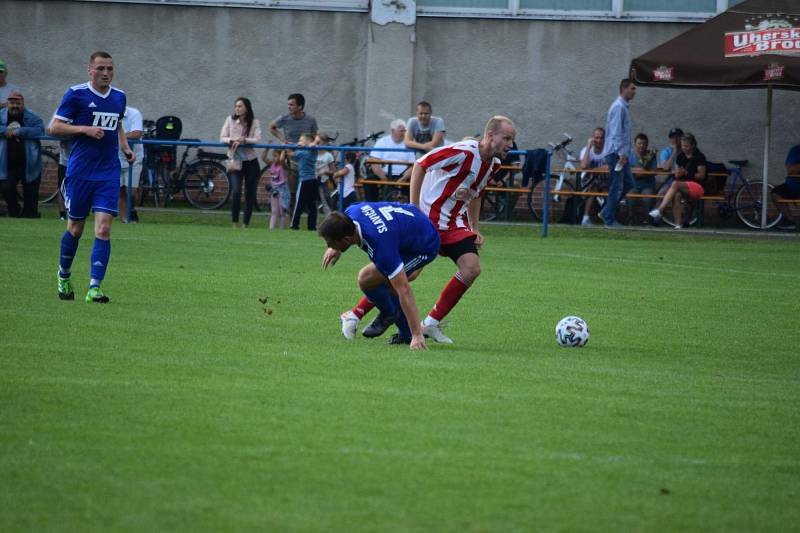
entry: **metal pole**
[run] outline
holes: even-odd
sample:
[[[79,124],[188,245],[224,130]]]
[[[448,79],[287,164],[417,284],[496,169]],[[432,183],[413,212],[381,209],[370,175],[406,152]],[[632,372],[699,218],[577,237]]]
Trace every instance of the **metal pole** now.
[[[552,149],[547,149],[544,183],[543,207],[542,210],[543,215],[542,238],[546,238],[548,234],[549,205],[550,189],[551,160],[552,154]],[[534,187],[532,183],[530,187]]]
[[[132,197],[132,190],[131,188],[132,184],[133,164],[129,164],[128,168],[127,185],[127,199],[126,197],[127,205],[126,222],[130,223],[132,219],[132,206],[133,202]]]
[[[772,85],[767,85],[767,92],[766,128],[765,137],[763,163],[762,200],[761,229],[765,229],[767,222],[767,208],[769,201],[769,191],[768,186],[770,137],[771,131],[772,94],[773,89]]]

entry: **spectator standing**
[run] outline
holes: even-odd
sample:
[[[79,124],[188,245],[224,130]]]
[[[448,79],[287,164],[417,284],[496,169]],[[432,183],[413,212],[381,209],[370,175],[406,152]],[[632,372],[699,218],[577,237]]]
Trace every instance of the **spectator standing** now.
[[[67,90],[57,111],[51,129],[56,136],[74,136],[72,149],[63,186],[68,213],[67,229],[61,238],[59,269],[57,277],[59,299],[74,300],[74,294],[71,281],[71,268],[90,210],[95,212],[94,230],[95,238],[90,259],[91,268],[89,288],[85,299],[86,303],[109,303],[109,298],[101,290],[100,285],[105,276],[111,252],[110,235],[113,216],[117,214],[120,170],[118,153],[121,148],[129,163],[135,162],[135,155],[128,145],[122,125],[126,102],[125,93],[111,86],[114,72],[113,58],[107,52],[92,53],[88,67],[89,82],[71,87]]]
[[[231,210],[232,223],[234,227],[240,227],[239,218],[241,203],[242,182],[244,178],[245,203],[243,221],[244,227],[248,227],[255,205],[257,188],[260,172],[260,167],[256,151],[248,145],[260,142],[261,138],[261,131],[259,121],[255,119],[252,105],[249,99],[244,97],[238,97],[235,102],[233,114],[227,117],[220,132],[220,141],[228,145],[228,159],[241,162],[240,169],[228,169],[231,182]]]
[[[12,217],[38,218],[38,194],[41,181],[41,142],[33,137],[44,135],[44,124],[39,116],[25,107],[24,98],[20,91],[14,90],[8,95],[7,106],[0,110],[0,185],[8,210],[8,215]],[[17,195],[17,185],[20,181],[23,186],[23,207],[20,211]]]
[[[287,102],[288,113],[280,116],[269,124],[269,131],[284,144],[297,144],[301,135],[306,134],[316,135],[318,131],[317,120],[305,112],[306,101],[303,95],[299,93],[289,94]],[[289,186],[293,195],[297,188],[298,170],[294,161],[290,159]]]
[[[315,166],[315,170],[319,184],[319,194],[323,201],[321,203],[324,213],[330,213],[331,211],[327,200],[335,190],[335,186],[331,180],[336,170],[335,165],[335,158],[330,150],[317,150],[317,158]],[[330,137],[324,133],[318,133],[315,140],[316,145],[330,145]]]
[[[599,170],[608,170],[603,156],[603,152],[605,141],[605,130],[601,127],[596,127],[586,145],[582,149],[580,153],[580,164],[582,170],[594,169]],[[584,171],[581,175],[581,180],[591,179],[591,184],[584,190],[592,192],[600,192],[608,188],[608,174],[591,174]],[[589,226],[593,225],[591,219],[591,211],[596,199],[592,196],[587,196],[584,205],[584,212],[581,225],[585,226]]]
[[[625,78],[620,82],[619,95],[612,103],[608,111],[605,130],[606,136],[603,152],[609,171],[609,190],[607,200],[601,214],[606,228],[622,227],[615,219],[617,205],[621,199],[635,184],[632,173],[629,159],[631,151],[631,126],[630,103],[635,96],[636,86],[632,80]]]
[[[635,138],[633,150],[630,157],[631,168],[644,171],[655,171],[657,168],[657,157],[655,151],[649,148],[649,139],[647,135],[643,133],[638,133]],[[634,172],[635,185],[630,192],[653,195],[656,191],[656,184],[655,175],[636,175]],[[633,220],[637,205],[642,205],[644,213],[648,213],[652,208],[654,203],[652,198],[647,198],[640,200],[628,199],[629,219]],[[648,221],[638,218],[639,221],[646,223]]]
[[[20,89],[17,85],[7,82],[8,69],[6,63],[0,58],[0,109],[3,109],[7,107],[7,100],[12,91],[20,91]]]
[[[345,153],[345,162],[344,167],[338,170],[334,173],[333,177],[337,185],[337,190],[339,189],[338,185],[340,181],[343,181],[343,188],[344,194],[342,208],[343,210],[357,201],[356,192],[354,187],[356,180],[360,178],[358,168],[358,158],[356,152],[349,151]]]
[[[703,153],[698,149],[695,137],[690,133],[685,133],[681,139],[681,151],[676,158],[675,177],[658,208],[651,211],[649,215],[653,224],[658,224],[666,207],[671,203],[675,224],[675,229],[681,229],[684,223],[683,204],[686,199],[694,200],[702,197],[705,191],[701,182],[705,181],[707,175],[706,166],[706,159]]]
[[[123,119],[123,129],[128,140],[140,140],[143,135],[143,118],[141,112],[136,108],[127,105]],[[119,214],[122,221],[127,223],[127,190],[129,171],[130,166],[127,161],[125,154],[120,151],[119,156],[121,168],[120,181]],[[144,158],[144,147],[140,142],[131,146],[136,157],[133,167],[131,179],[132,197],[135,201],[139,187],[140,177],[142,170],[142,162]],[[132,206],[130,217],[133,223],[139,223],[139,218],[137,210]]]
[[[407,148],[413,149],[422,154],[426,153],[433,149],[443,145],[446,131],[444,120],[440,117],[432,115],[432,107],[430,103],[426,101],[420,101],[416,107],[416,116],[408,119],[404,141]]]
[[[285,151],[281,150],[273,150],[271,159],[265,156],[269,153],[265,150],[264,162],[268,165],[271,182],[270,200],[271,208],[271,214],[269,226],[269,230],[274,230],[279,225],[280,229],[286,229],[286,225],[290,203],[290,193],[288,183],[288,164]]]
[[[305,210],[308,215],[307,223],[309,231],[316,231],[316,224],[318,205],[318,182],[316,174],[316,151],[302,148],[315,146],[315,136],[311,134],[302,134],[297,142],[298,146],[297,150],[289,152],[291,158],[295,161],[298,171],[299,182],[296,195],[296,200],[292,219],[291,230],[298,230],[301,215]]]
[[[772,193],[774,201],[785,199],[800,199],[800,144],[792,147],[787,155],[785,165],[787,176],[784,183],[775,187]],[[793,221],[790,206],[782,203],[775,203],[783,215],[785,219],[778,227],[779,229],[796,230],[798,225]]]

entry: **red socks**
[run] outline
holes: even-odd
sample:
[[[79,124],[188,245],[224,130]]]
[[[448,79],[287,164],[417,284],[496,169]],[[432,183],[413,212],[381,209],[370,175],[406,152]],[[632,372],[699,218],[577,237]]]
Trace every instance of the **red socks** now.
[[[455,306],[463,295],[469,289],[469,285],[462,280],[460,273],[456,273],[451,279],[442,291],[438,300],[429,314],[430,317],[440,322]]]
[[[369,311],[375,307],[367,298],[366,296],[362,296],[357,305],[353,309],[352,307],[352,312],[357,316],[359,320],[363,318]]]

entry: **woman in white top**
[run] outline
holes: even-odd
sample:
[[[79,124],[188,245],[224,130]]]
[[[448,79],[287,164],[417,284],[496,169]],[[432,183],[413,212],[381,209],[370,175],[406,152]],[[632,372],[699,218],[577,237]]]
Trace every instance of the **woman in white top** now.
[[[220,134],[220,141],[229,145],[228,156],[229,160],[241,160],[241,169],[229,169],[228,173],[231,183],[231,198],[232,222],[234,227],[239,227],[239,214],[241,203],[242,180],[244,176],[245,186],[245,201],[243,221],[244,227],[248,226],[255,206],[260,167],[256,151],[251,147],[242,146],[261,142],[261,131],[259,121],[255,119],[250,100],[240,96],[235,102],[233,114],[226,118]]]

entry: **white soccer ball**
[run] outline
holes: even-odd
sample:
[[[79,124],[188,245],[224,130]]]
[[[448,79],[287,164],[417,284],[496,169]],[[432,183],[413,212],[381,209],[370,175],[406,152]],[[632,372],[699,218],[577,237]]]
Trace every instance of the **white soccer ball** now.
[[[586,322],[578,316],[567,316],[560,320],[556,326],[555,331],[556,340],[561,347],[581,347],[585,346],[589,339],[590,335],[589,328]]]

